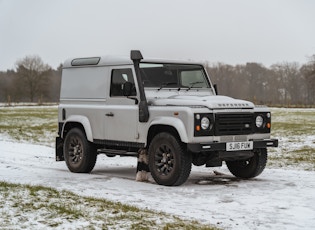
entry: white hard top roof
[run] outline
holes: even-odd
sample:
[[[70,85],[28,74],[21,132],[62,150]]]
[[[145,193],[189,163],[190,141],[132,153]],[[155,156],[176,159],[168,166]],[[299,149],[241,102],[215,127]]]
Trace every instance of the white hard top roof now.
[[[70,68],[86,66],[107,66],[128,65],[133,65],[133,61],[129,57],[123,56],[113,56],[108,55],[108,56],[91,57],[75,58],[71,58],[67,59],[64,63],[63,68]],[[185,64],[196,64],[200,65],[202,63],[188,61],[178,60],[155,59],[144,59],[140,61],[142,62],[159,63],[164,63]]]

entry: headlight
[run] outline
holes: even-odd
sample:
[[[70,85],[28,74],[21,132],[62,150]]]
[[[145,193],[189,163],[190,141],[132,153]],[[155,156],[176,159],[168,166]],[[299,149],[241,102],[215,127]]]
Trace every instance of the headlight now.
[[[215,124],[214,119],[214,115],[211,113],[195,113],[194,116],[194,136],[196,137],[209,136],[214,135],[215,130],[214,127]]]
[[[263,125],[263,121],[264,123],[263,117],[260,115],[259,114],[256,118],[256,126],[257,128],[261,128]]]
[[[210,121],[207,117],[203,117],[201,120],[201,128],[204,130],[208,129],[210,125]]]

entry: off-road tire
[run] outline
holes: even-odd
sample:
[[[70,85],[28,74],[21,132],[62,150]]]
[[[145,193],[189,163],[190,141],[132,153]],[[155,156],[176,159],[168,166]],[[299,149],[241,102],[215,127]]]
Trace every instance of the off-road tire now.
[[[151,174],[153,178],[158,184],[168,186],[178,186],[184,183],[187,179],[191,171],[192,163],[192,159],[191,154],[188,154],[184,149],[183,145],[180,140],[173,135],[167,132],[163,132],[156,135],[152,140],[149,147],[149,167]]]
[[[68,168],[71,172],[80,173],[88,173],[92,171],[95,165],[97,157],[97,153],[94,145],[87,140],[85,135],[81,129],[77,128],[72,128],[67,134],[64,143],[64,158],[66,162]]]
[[[227,166],[230,172],[235,176],[241,178],[247,179],[255,177],[262,173],[266,165],[267,161],[267,149],[255,149],[254,152],[254,156],[250,158],[245,160],[233,161],[226,161]]]

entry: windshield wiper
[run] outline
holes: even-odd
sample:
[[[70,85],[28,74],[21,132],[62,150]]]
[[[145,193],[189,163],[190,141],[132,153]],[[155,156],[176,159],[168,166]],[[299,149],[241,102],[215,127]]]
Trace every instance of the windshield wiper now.
[[[163,83],[162,83],[159,89],[158,90],[158,91],[167,86],[172,85],[177,85],[177,82],[165,82]]]
[[[189,91],[194,85],[198,84],[205,83],[201,81],[197,81],[195,82],[191,82],[189,88],[186,90]]]

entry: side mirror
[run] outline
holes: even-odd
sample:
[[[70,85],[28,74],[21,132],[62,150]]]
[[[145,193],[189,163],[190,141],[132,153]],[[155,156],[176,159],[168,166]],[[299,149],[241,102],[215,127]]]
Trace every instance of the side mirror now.
[[[128,97],[129,96],[133,95],[132,94],[133,84],[130,82],[125,82],[123,85],[123,95]]]

